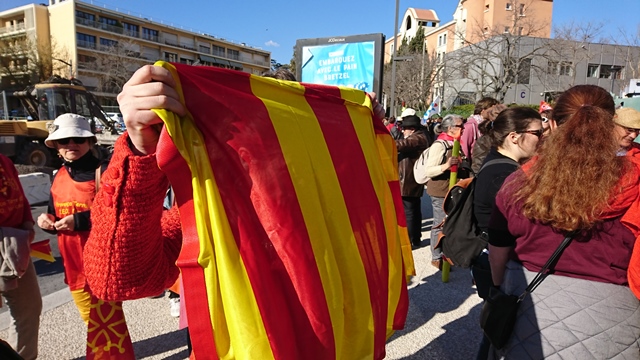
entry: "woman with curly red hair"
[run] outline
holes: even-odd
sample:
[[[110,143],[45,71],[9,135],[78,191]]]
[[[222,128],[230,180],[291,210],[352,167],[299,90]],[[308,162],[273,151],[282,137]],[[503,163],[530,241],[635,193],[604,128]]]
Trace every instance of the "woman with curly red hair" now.
[[[590,85],[580,85],[569,89],[559,97],[553,115],[559,126],[542,145],[539,155],[508,178],[496,198],[496,203],[489,226],[489,254],[494,284],[507,294],[520,295],[565,237],[572,232],[578,233],[561,255],[552,272],[534,292],[526,296],[520,307],[511,339],[503,349],[494,349],[489,357],[513,359],[540,359],[555,356],[578,358],[592,358],[637,357],[640,346],[640,302],[630,290],[627,274],[635,241],[640,233],[639,191],[640,187],[640,165],[628,157],[616,155],[619,145],[613,131],[615,108],[612,97],[605,89]]]

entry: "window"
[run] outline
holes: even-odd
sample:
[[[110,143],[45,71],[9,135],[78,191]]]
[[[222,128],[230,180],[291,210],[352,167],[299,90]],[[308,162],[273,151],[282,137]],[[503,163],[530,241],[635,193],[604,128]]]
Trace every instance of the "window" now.
[[[525,58],[527,59],[522,59],[519,65],[518,66],[518,83],[521,84],[529,84],[530,80],[531,61],[533,61],[529,58]]]
[[[587,75],[587,77],[591,77],[594,78],[598,77],[599,64],[588,64]]]
[[[106,30],[110,30],[119,25],[117,20],[111,18],[105,17],[100,17],[100,20],[101,28]]]
[[[112,40],[110,39],[100,38],[100,45],[106,47],[115,47],[118,45],[118,41]]]
[[[518,27],[518,34],[517,32],[518,36],[524,35],[523,34],[523,27]]]
[[[240,56],[239,55],[239,51],[237,50],[228,49],[227,54],[228,54],[228,58],[236,60],[239,60]]]
[[[443,34],[443,45],[446,45],[447,41],[447,34],[445,34],[447,33]]]
[[[77,23],[84,25],[88,25],[91,26],[95,21],[95,15],[78,10],[76,10],[76,19]]]
[[[81,33],[77,33],[77,37],[78,47],[81,47],[95,49],[96,47],[96,37],[91,35]]]
[[[511,11],[512,9],[512,5],[509,1],[508,3],[507,1],[505,9],[508,11]]]
[[[490,8],[490,4],[486,4],[485,6],[485,10],[483,11],[488,12]]]
[[[600,69],[599,78],[620,79],[622,78],[622,74],[624,69],[622,66],[608,65],[600,65]]]
[[[78,67],[84,69],[95,69],[96,67],[96,58],[91,56],[80,54],[78,54]]]
[[[407,17],[407,22],[406,20],[407,25],[406,26],[406,30],[412,29],[411,28],[412,26],[412,22],[410,17]]]
[[[139,35],[139,26],[134,24],[131,24],[123,22],[122,24],[123,26],[125,36],[126,35],[134,37],[138,37]]]
[[[177,62],[178,60],[178,55],[174,53],[166,52],[165,53],[165,61],[172,62]]]
[[[510,32],[510,28],[509,26],[505,26],[504,32],[505,34]]]
[[[214,45],[212,47],[212,54],[218,56],[224,57],[225,56],[225,52],[226,48]]]
[[[199,45],[199,52],[209,54],[210,52],[210,48],[207,46],[203,45]]]
[[[438,36],[438,46],[441,46],[442,44],[442,36],[440,36],[442,35]]]
[[[563,75],[572,76],[573,74],[573,66],[572,62],[561,62],[559,65],[559,75]]]
[[[558,75],[558,70],[559,62],[555,61],[549,61],[548,63],[547,70],[547,74],[554,75]]]
[[[190,65],[192,65],[194,61],[190,59],[183,58],[181,57],[180,59],[180,63]]]
[[[142,38],[147,40],[156,41],[157,43],[158,39],[159,31],[157,30],[150,29],[142,27]]]
[[[86,97],[88,95],[83,93],[84,94],[75,93],[76,114],[90,118],[92,117],[88,101]]]
[[[519,4],[519,15],[521,16],[525,16],[525,4]]]

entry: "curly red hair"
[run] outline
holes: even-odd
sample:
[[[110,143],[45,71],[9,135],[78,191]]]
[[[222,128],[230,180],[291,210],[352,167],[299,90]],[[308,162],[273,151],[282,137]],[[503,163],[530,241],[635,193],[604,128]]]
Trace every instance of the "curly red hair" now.
[[[610,200],[614,195],[621,177],[628,168],[627,160],[623,157],[615,155],[619,147],[613,135],[615,106],[611,95],[601,87],[589,85],[580,85],[569,89],[559,97],[554,112],[554,118],[561,124],[544,143],[530,171],[522,172],[515,176],[514,184],[518,184],[513,194],[513,201],[522,204],[523,214],[528,218],[551,226],[559,230],[573,231],[579,229],[590,229],[599,221]]]

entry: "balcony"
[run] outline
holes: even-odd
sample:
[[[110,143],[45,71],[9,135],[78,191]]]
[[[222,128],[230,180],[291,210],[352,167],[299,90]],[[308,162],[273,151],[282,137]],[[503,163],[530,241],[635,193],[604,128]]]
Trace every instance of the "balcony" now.
[[[94,42],[83,41],[79,40],[78,42],[77,40],[77,46],[81,48],[84,48],[96,50],[97,48],[97,44]]]
[[[0,36],[9,35],[17,35],[13,33],[21,33],[26,31],[26,28],[24,23],[20,23],[13,26],[0,27]]]

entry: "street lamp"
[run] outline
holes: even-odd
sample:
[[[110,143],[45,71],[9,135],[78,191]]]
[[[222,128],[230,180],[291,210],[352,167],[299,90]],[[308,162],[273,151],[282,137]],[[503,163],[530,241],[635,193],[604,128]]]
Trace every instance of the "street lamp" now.
[[[395,91],[396,69],[396,65],[397,41],[398,24],[399,6],[399,0],[396,0],[395,10],[394,33],[393,49],[392,58],[392,64],[391,87],[391,99],[390,116],[395,117]]]
[[[611,74],[611,89],[610,91],[613,95],[615,81],[616,77],[621,70],[622,70],[622,66],[612,65],[610,70]]]
[[[69,62],[66,61],[61,59],[56,58],[52,58],[52,59],[60,62],[68,66],[69,67],[69,71],[68,76],[70,79],[73,78],[73,69],[72,60],[69,60]]]

